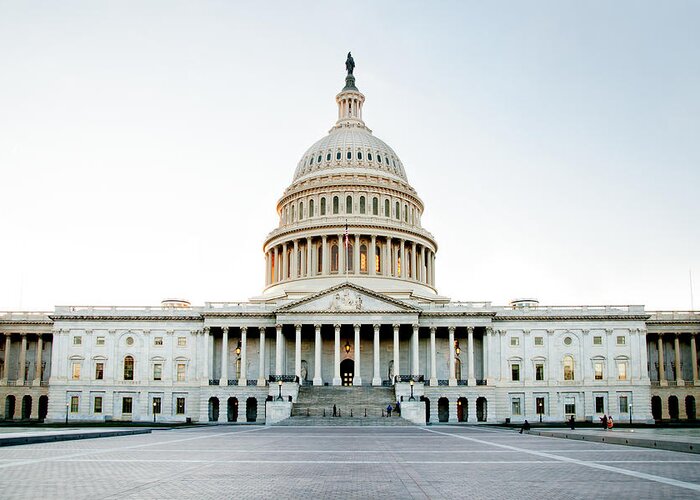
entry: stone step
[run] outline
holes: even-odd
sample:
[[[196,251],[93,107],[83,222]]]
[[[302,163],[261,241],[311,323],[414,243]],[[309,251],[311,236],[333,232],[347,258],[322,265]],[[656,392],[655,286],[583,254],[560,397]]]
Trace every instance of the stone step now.
[[[283,426],[413,426],[414,424],[400,417],[383,418],[383,417],[329,417],[318,417],[292,416],[274,425]]]

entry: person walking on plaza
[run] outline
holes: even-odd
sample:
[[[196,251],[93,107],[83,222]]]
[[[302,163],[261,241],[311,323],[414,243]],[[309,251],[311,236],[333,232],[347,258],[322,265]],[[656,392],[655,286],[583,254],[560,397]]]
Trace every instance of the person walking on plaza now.
[[[527,419],[526,419],[523,424],[519,432],[521,434],[523,434],[524,431],[527,432],[530,430],[530,425]]]
[[[607,424],[607,428],[610,430],[614,429],[613,428],[613,419],[611,415],[608,419]]]
[[[337,408],[335,404],[333,406],[333,417],[337,417]]]
[[[575,420],[573,415],[571,415],[569,421],[569,425],[571,430],[575,430]]]
[[[387,417],[391,417],[392,408],[391,404],[389,404],[386,409],[387,415]]]
[[[603,430],[607,430],[609,421],[607,415],[604,414],[601,420]]]

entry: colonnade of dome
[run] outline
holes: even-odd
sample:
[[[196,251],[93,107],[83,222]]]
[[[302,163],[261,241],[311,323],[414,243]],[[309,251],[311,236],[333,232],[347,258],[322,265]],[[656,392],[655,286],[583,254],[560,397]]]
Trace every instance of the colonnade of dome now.
[[[302,157],[296,169],[292,183],[278,202],[279,226],[267,236],[264,246],[266,265],[265,277],[266,293],[290,292],[311,293],[349,279],[388,293],[404,293],[435,294],[435,257],[437,246],[432,235],[420,226],[424,204],[408,182],[402,162],[388,145],[373,135],[362,119],[364,96],[354,85],[354,76],[348,75],[345,88],[336,96],[338,120],[326,136],[312,145]]]

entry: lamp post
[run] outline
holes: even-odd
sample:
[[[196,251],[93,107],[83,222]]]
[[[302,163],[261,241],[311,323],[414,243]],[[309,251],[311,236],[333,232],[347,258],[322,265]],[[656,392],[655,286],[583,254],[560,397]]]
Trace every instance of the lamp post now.
[[[410,383],[411,395],[410,393],[409,401],[415,401],[414,394],[414,382],[413,378],[411,378]]]
[[[632,404],[629,404],[628,407],[629,415],[629,419],[630,427],[632,424]]]
[[[282,380],[279,380],[278,383],[279,388],[279,392],[277,400],[282,400],[281,389],[282,391]]]
[[[155,400],[153,402],[153,422],[155,425],[156,421],[156,408],[157,404]]]
[[[66,410],[65,419],[65,423],[68,424],[68,416],[70,405],[70,403],[66,403]]]

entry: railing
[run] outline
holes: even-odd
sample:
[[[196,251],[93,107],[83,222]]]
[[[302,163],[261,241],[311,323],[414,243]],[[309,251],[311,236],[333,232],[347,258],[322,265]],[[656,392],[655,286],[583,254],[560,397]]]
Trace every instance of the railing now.
[[[272,383],[285,382],[298,382],[299,380],[297,376],[293,375],[270,375],[268,381]]]
[[[648,311],[647,313],[651,316],[650,319],[652,321],[681,321],[679,320],[688,321],[688,320],[695,321],[700,321],[700,311]]]
[[[190,316],[194,314],[198,315],[202,309],[201,307],[174,307],[152,306],[91,306],[76,305],[72,306],[56,306],[55,314],[62,315],[88,314],[92,315],[96,314],[109,316],[113,315],[136,316],[142,315],[145,313],[153,313],[170,316]]]
[[[424,376],[422,375],[395,375],[395,381],[398,382],[408,382],[413,381],[414,383],[423,382],[424,382]]]
[[[209,385],[219,385],[219,379],[209,379]]]
[[[227,385],[232,386],[237,386],[239,383],[238,379],[228,379],[227,381]]]
[[[476,381],[476,385],[479,386],[486,386],[487,384],[487,380],[485,379],[477,379]]]
[[[438,386],[449,386],[449,380],[447,379],[439,379],[438,382]]]
[[[569,306],[565,305],[534,305],[525,307],[501,306],[495,306],[493,309],[499,312],[503,312],[508,311],[525,314],[529,311],[536,311],[542,313],[550,313],[569,312],[574,311],[598,314],[627,313],[644,313],[644,305],[573,305]]]
[[[457,386],[468,386],[468,380],[464,379],[458,379],[457,382]]]
[[[246,385],[249,386],[257,386],[258,384],[258,380],[256,379],[247,379],[247,381]]]
[[[0,311],[0,321],[16,322],[20,322],[44,320],[48,322],[51,321],[49,317],[50,312],[36,311]]]

